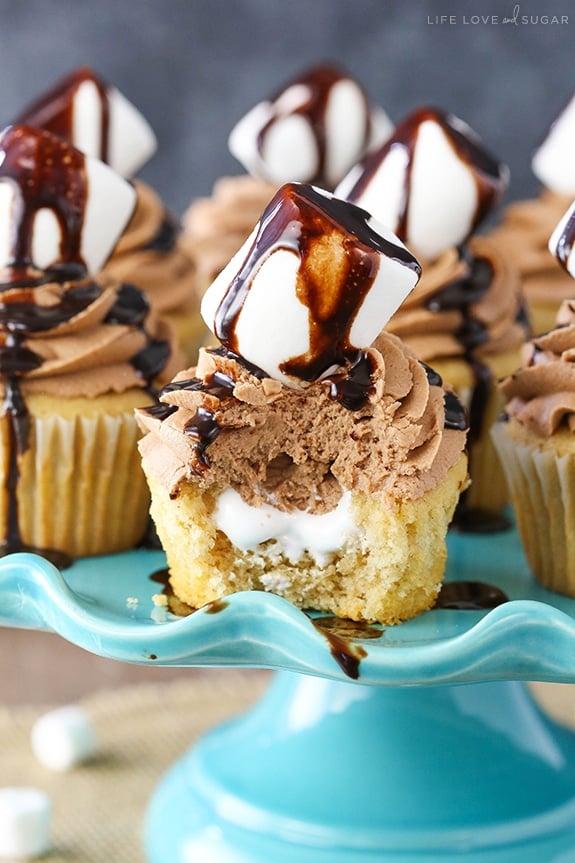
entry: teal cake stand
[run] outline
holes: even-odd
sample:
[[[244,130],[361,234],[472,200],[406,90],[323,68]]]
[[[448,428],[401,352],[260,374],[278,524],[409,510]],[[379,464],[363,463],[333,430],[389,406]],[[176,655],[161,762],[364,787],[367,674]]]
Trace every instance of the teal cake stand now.
[[[266,694],[249,712],[207,733],[159,782],[146,815],[145,846],[149,863],[492,863],[575,863],[575,735],[546,717],[532,699],[524,680],[575,682],[575,601],[546,592],[531,577],[514,530],[490,536],[450,535],[447,582],[484,582],[501,588],[510,600],[488,611],[435,609],[396,627],[347,627],[344,622],[303,612],[272,594],[240,593],[181,618],[153,605],[158,584],[149,577],[165,565],[162,552],[137,551],[122,555],[81,560],[62,574],[34,555],[16,554],[0,560],[0,625],[53,630],[80,647],[120,661],[167,666],[234,666],[274,668],[276,673]]]

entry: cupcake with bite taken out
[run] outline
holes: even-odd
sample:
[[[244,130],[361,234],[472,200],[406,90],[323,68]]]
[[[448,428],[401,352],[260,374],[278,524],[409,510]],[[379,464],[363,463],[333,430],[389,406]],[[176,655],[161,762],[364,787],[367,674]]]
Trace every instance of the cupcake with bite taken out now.
[[[385,139],[393,127],[383,110],[372,104],[362,86],[338,65],[325,63],[306,69],[287,82],[269,98],[255,105],[233,128],[228,141],[230,151],[246,170],[246,175],[218,178],[209,197],[197,199],[191,204],[183,218],[185,237],[198,268],[198,276],[202,289],[206,289],[245,241],[263,210],[280,185],[287,182],[308,182],[331,191],[347,172],[369,149]]]
[[[526,347],[524,364],[500,384],[506,404],[506,416],[493,428],[493,436],[505,470],[517,519],[517,525],[529,564],[534,574],[548,589],[575,597],[575,534],[572,527],[575,514],[575,300],[565,300],[560,308],[554,329],[534,338]],[[571,277],[575,277],[575,204],[558,224],[549,245]]]
[[[375,347],[369,347],[402,300],[413,290],[421,271],[415,258],[395,236],[363,211],[311,185],[287,184],[277,192],[244,245],[205,293],[201,311],[221,345],[201,350],[197,367],[181,372],[160,394],[158,407],[137,411],[145,435],[140,443],[143,465],[152,493],[151,512],[167,556],[173,591],[194,608],[240,590],[269,590],[304,608],[313,608],[357,620],[374,620],[391,625],[433,606],[439,590],[446,558],[445,535],[461,490],[466,486],[465,417],[461,404],[394,334],[386,334]]]
[[[194,359],[199,345],[206,334],[199,312],[199,295],[197,287],[195,266],[182,241],[181,228],[155,191],[137,178],[133,183],[136,193],[136,205],[131,217],[103,269],[103,275],[134,285],[145,292],[154,311],[170,322],[176,333],[179,344],[190,360]],[[89,68],[81,67],[71,72],[20,112],[15,122],[45,130],[61,137],[83,152],[108,164],[121,176],[131,180],[155,152],[157,145],[156,137],[146,120],[118,89],[105,82]]]
[[[558,311],[562,302],[573,298],[573,284],[568,274],[558,266],[548,247],[550,235],[575,196],[575,176],[572,153],[575,142],[575,95],[555,120],[544,139],[533,155],[532,170],[541,184],[541,191],[536,198],[512,203],[505,209],[501,223],[488,236],[519,271],[524,295],[527,303],[533,331],[537,335],[554,328]]]
[[[138,428],[133,415],[134,408],[152,402],[155,387],[173,375],[179,364],[169,326],[154,316],[143,293],[102,274],[95,278],[132,214],[137,199],[133,187],[103,163],[76,150],[63,139],[28,126],[10,126],[0,136],[0,388],[2,407],[0,419],[0,538],[2,554],[33,549],[62,566],[74,557],[125,550],[139,543],[147,527],[149,498],[137,451]]]
[[[503,406],[495,382],[518,367],[521,348],[528,332],[517,272],[489,239],[474,236],[474,232],[499,199],[507,180],[507,169],[490,155],[476,134],[460,119],[435,108],[418,108],[398,125],[386,143],[352,170],[335,192],[367,210],[389,227],[418,255],[423,271],[421,281],[386,325],[386,331],[398,335],[423,362],[430,364],[457,393],[469,411],[470,486],[458,510],[456,523],[466,530],[489,530],[505,526],[502,510],[508,502],[507,488],[488,432]]]

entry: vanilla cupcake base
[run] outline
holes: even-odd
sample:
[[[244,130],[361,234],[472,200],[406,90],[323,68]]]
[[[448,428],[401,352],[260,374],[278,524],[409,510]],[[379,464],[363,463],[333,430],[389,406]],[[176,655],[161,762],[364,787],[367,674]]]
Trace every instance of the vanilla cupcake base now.
[[[133,414],[134,408],[150,401],[143,390],[134,390],[120,394],[112,394],[92,399],[59,399],[43,395],[28,395],[26,401],[31,423],[28,449],[18,457],[19,478],[16,491],[18,526],[22,544],[38,551],[56,550],[71,558],[118,552],[134,547],[142,539],[148,523],[149,493],[142,470],[137,445],[140,433]],[[5,415],[0,420],[0,445],[3,455],[0,465],[0,521],[3,542],[11,543],[7,528],[10,508],[9,479],[9,418]]]
[[[575,435],[568,430],[557,432],[549,439],[540,438],[528,431],[514,419],[494,425],[492,433],[507,479],[517,520],[517,525],[527,559],[534,575],[547,589],[575,597],[575,480]]]
[[[332,613],[340,617],[392,624],[412,617],[433,606],[440,588],[446,560],[445,536],[460,493],[466,484],[467,460],[463,453],[445,479],[434,489],[416,500],[394,501],[358,493],[351,494],[351,512],[357,531],[344,540],[341,548],[320,565],[306,552],[297,563],[291,563],[272,541],[262,543],[247,551],[241,551],[217,528],[213,518],[217,495],[213,491],[203,492],[194,483],[188,483],[176,499],[170,499],[168,490],[147,470],[147,476],[152,494],[151,513],[167,556],[172,589],[179,599],[196,608],[235,592],[246,590],[269,590],[284,597],[298,606]]]

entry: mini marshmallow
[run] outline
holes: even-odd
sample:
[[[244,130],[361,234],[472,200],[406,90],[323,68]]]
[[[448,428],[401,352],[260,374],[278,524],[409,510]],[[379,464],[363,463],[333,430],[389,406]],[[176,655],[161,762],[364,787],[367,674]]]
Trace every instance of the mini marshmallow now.
[[[97,753],[97,736],[92,722],[81,706],[71,705],[56,709],[45,714],[36,721],[31,731],[31,743],[34,754],[42,765],[53,771],[67,771],[87,761]]]
[[[117,89],[107,84],[89,68],[81,67],[68,74],[21,112],[14,124],[39,128],[62,137],[81,151],[108,164],[123,177],[133,177],[157,150],[157,139],[148,122],[133,104]]]
[[[49,797],[42,791],[29,787],[0,787],[0,858],[10,858],[14,860],[27,860],[44,855],[48,850],[50,845],[49,836],[52,806]]]
[[[575,166],[573,158],[573,150],[575,143],[575,97],[574,95],[554,122],[543,142],[533,155],[532,162],[532,169],[535,175],[549,190],[562,195],[575,196]]]
[[[61,263],[84,265],[88,273],[98,271],[109,256],[134,210],[136,199],[135,188],[102,162],[83,154],[62,139],[43,131],[24,126],[9,126],[0,135],[0,268],[31,266],[43,271]]]
[[[356,161],[361,158],[369,147],[383,142],[392,130],[392,124],[382,108],[371,106],[361,86],[340,69],[330,65],[323,65],[312,68],[289,83],[270,99],[257,104],[236,124],[229,136],[228,145],[231,152],[251,174],[277,184],[293,181],[314,182],[332,189]]]
[[[390,227],[403,240],[425,258],[430,260],[467,239],[500,197],[508,181],[508,169],[490,156],[473,130],[457,117],[431,108],[424,108],[416,111],[399,124],[385,144],[352,169],[335,189],[335,194],[368,210],[377,219]]]
[[[360,351],[370,345],[419,279],[420,265],[396,236],[362,210],[316,187],[299,184],[287,184],[280,189],[268,206],[250,237],[205,293],[201,308],[204,321],[224,346],[286,385],[299,388],[355,361]]]
[[[575,236],[575,202],[573,202],[556,227],[549,240],[548,246],[551,253],[555,256],[566,271],[575,279],[575,256],[574,252]]]

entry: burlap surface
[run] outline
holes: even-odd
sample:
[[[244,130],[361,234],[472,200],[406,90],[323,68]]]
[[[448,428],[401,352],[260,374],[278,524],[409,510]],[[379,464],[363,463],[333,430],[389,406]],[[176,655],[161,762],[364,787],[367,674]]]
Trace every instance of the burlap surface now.
[[[38,763],[30,749],[30,731],[34,720],[49,707],[0,708],[0,785],[30,785],[44,790],[53,802],[52,850],[44,859],[48,863],[145,863],[142,847],[143,822],[150,795],[163,772],[206,730],[224,719],[241,712],[257,699],[268,684],[269,675],[258,671],[214,670],[200,676],[191,674],[179,681],[156,685],[143,685],[95,694],[81,702],[95,723],[99,740],[99,755],[93,762],[63,774],[51,772]],[[575,687],[537,684],[533,689],[539,702],[558,720],[575,728]]]
[[[151,793],[164,771],[206,730],[222,720],[246,709],[266,687],[269,676],[257,671],[233,672],[215,669],[207,673],[164,684],[140,686],[95,694],[81,702],[94,722],[99,738],[99,755],[93,762],[63,774],[51,772],[38,763],[30,748],[30,732],[33,722],[47,707],[0,708],[0,786],[27,785],[42,789],[50,796],[53,806],[52,850],[43,860],[50,863],[144,863],[141,837],[144,817]]]

